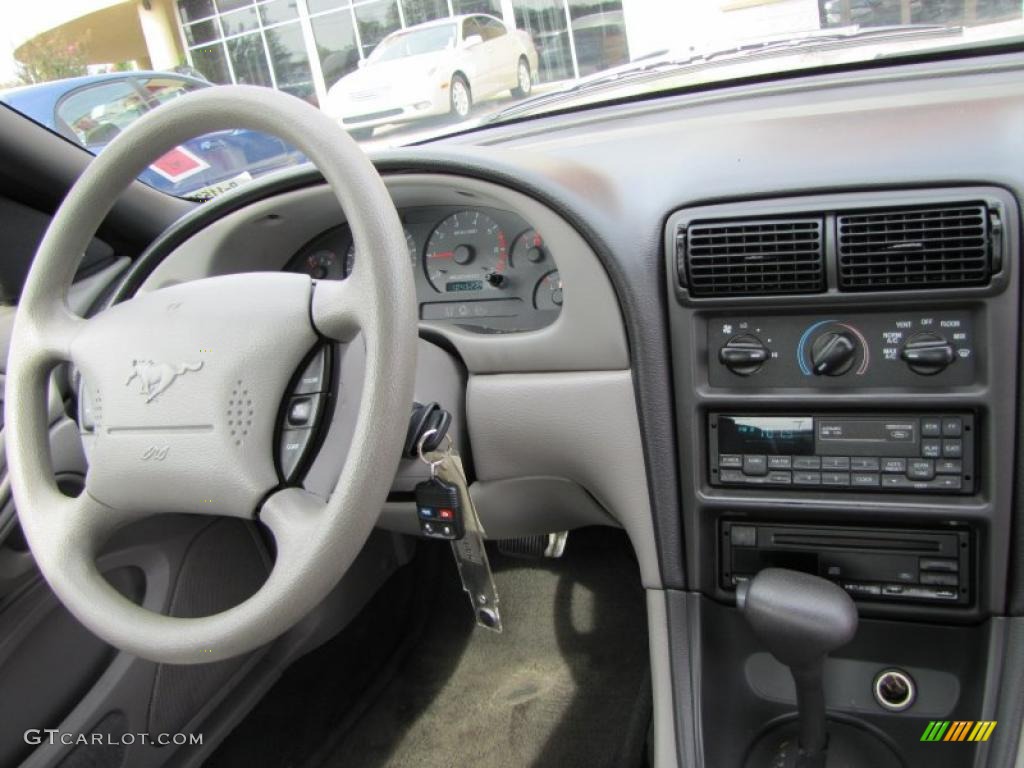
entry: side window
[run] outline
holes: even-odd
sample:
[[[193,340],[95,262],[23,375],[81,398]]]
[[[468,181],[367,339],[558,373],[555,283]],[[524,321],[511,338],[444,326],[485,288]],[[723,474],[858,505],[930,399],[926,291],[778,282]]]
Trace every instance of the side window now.
[[[80,143],[91,149],[105,146],[124,129],[148,110],[143,97],[129,81],[115,81],[100,84],[76,91],[59,102],[56,110],[59,121],[68,125]]]
[[[141,81],[141,85],[152,103],[158,105],[174,99],[192,91],[198,90],[201,86],[195,83],[177,78],[163,77],[156,77]]]
[[[484,41],[492,40],[505,35],[507,31],[503,23],[494,18],[486,17],[478,17],[481,33]]]
[[[469,17],[463,21],[462,40],[464,41],[474,35],[478,35],[482,36],[482,33],[477,22],[476,17]]]

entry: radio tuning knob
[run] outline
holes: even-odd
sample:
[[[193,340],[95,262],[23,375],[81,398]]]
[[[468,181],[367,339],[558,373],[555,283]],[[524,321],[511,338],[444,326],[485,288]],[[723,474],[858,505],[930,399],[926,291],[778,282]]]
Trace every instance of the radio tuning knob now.
[[[730,339],[719,349],[719,361],[732,372],[738,375],[745,376],[755,373],[769,359],[769,352],[766,346],[757,337],[750,334],[741,334]]]
[[[951,343],[943,337],[937,334],[929,332],[920,332],[908,338],[901,349],[900,356],[912,371],[921,375],[933,375],[942,371],[955,360],[955,352]]]
[[[829,331],[818,336],[813,343],[810,356],[812,370],[815,375],[839,376],[846,373],[853,367],[857,354],[858,346],[852,335],[844,331]]]

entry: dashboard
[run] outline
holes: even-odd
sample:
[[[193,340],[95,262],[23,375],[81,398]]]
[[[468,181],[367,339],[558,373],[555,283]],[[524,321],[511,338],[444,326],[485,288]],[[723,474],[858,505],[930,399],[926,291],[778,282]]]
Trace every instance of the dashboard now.
[[[559,316],[563,301],[563,284],[554,258],[541,233],[516,213],[491,207],[442,206],[407,207],[400,210],[411,266],[414,276],[421,320],[450,323],[474,332],[503,333],[536,330],[551,324]],[[345,279],[351,272],[358,258],[350,227],[344,223],[317,234],[289,260],[286,270],[305,273],[318,280]]]

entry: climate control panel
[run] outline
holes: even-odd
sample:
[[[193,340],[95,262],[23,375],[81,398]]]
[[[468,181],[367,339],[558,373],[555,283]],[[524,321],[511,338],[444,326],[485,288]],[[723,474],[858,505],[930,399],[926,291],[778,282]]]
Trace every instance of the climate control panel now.
[[[710,384],[714,386],[764,389],[768,387],[828,388],[960,386],[975,382],[974,315],[969,311],[962,311],[887,313],[844,313],[812,318],[777,315],[750,317],[717,317],[708,320],[707,333]]]

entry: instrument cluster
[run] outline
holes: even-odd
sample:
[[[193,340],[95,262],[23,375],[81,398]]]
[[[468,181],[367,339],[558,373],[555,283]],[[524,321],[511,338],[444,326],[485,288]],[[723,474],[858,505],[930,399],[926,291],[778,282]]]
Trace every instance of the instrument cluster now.
[[[416,284],[420,318],[425,321],[444,321],[476,332],[497,333],[534,330],[551,324],[560,313],[564,293],[557,267],[541,233],[511,211],[479,207],[427,206],[400,209],[399,213],[404,228],[410,263]],[[317,280],[347,278],[359,257],[347,223],[324,231],[305,245],[289,262],[286,270],[306,273]]]

